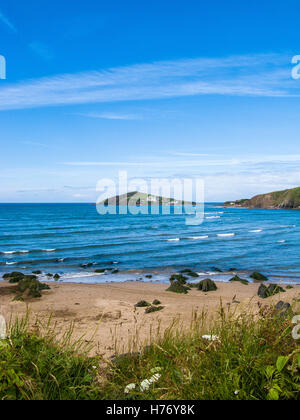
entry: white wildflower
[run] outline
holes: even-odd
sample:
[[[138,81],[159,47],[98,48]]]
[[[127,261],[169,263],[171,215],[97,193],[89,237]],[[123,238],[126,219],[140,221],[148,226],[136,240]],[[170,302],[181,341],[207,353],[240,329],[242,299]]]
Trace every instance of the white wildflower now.
[[[124,393],[127,394],[128,394],[132,391],[136,389],[136,384],[132,383],[128,385],[127,385],[124,390]]]
[[[202,336],[202,338],[208,341],[218,341],[219,339],[219,337],[215,335],[206,335]]]
[[[1,314],[0,317],[0,340],[2,340],[6,339],[6,322],[3,316]]]
[[[158,382],[161,377],[161,375],[157,373],[150,378],[151,379],[146,379],[141,383],[140,388],[141,392],[147,391],[153,383]]]

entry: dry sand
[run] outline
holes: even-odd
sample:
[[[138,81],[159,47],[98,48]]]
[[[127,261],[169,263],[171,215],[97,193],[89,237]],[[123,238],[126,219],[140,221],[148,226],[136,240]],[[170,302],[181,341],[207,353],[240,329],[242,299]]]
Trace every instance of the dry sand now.
[[[116,340],[120,352],[131,350],[128,343],[138,341],[140,345],[146,344],[152,329],[152,336],[157,335],[157,326],[162,331],[169,327],[174,319],[180,317],[183,325],[188,326],[195,311],[200,312],[204,310],[208,312],[210,317],[214,316],[219,308],[221,299],[225,307],[238,308],[258,307],[257,303],[267,304],[281,300],[292,302],[295,297],[300,298],[300,286],[296,286],[285,293],[272,298],[262,300],[257,296],[258,284],[243,285],[239,283],[217,283],[219,289],[215,292],[204,293],[197,290],[192,290],[186,295],[180,295],[166,291],[167,285],[148,283],[134,282],[92,285],[84,284],[78,284],[48,283],[52,290],[43,292],[42,298],[34,299],[24,302],[13,302],[12,286],[0,281],[0,312],[8,321],[11,315],[24,315],[29,307],[33,318],[37,315],[39,320],[46,321],[51,313],[59,329],[64,332],[74,321],[76,338],[86,333],[86,341],[90,340],[96,345],[94,351],[107,357],[114,355]],[[145,300],[151,303],[155,299],[160,300],[165,309],[159,312],[146,315],[145,308],[135,309],[134,305],[141,300]],[[233,303],[234,300],[241,303]]]

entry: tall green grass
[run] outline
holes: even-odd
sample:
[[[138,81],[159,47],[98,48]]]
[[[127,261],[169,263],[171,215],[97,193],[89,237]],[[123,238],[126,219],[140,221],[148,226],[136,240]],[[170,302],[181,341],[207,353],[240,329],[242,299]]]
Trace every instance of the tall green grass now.
[[[144,346],[144,350],[139,350],[142,344],[133,339],[129,353],[117,356],[109,361],[96,357],[89,357],[91,348],[87,347],[83,338],[74,342],[71,329],[57,340],[58,328],[50,322],[43,328],[39,324],[33,329],[29,327],[28,318],[16,321],[10,325],[8,339],[0,341],[0,399],[55,400],[79,400],[83,399],[106,400],[249,400],[281,399],[292,400],[300,400],[300,350],[299,341],[293,339],[291,316],[282,316],[274,311],[272,307],[261,308],[259,312],[253,313],[248,309],[238,313],[233,313],[220,306],[217,319],[209,323],[206,313],[194,314],[189,328],[183,328],[178,319],[164,332],[152,330],[150,345]],[[148,387],[141,388],[141,382],[151,379]],[[125,389],[130,384],[136,384],[133,388],[126,393]],[[211,340],[203,338],[204,334],[215,338]]]
[[[187,331],[174,325],[140,355],[135,353],[116,359],[115,363],[111,365],[107,379],[102,388],[105,397],[116,399],[128,399],[209,400],[235,400],[300,399],[300,345],[292,336],[293,325],[290,318],[283,318],[271,308],[261,310],[259,316],[246,310],[239,314],[226,313],[221,306],[218,317],[208,330],[206,314],[196,315]],[[160,377],[147,392],[141,392],[140,387],[141,382],[152,377],[151,369],[160,368]],[[136,388],[128,394],[124,394],[124,387],[131,383],[137,384]],[[205,335],[215,335],[215,341],[209,341],[201,337]]]
[[[60,331],[55,324],[51,327],[51,320],[44,326],[37,322],[32,330],[29,325],[29,317],[27,316],[21,320],[17,319],[9,327],[8,339],[0,341],[0,400],[84,400],[98,398],[99,390],[97,379],[97,368],[99,363],[97,359],[88,357],[89,348],[83,339],[75,341],[72,339],[73,333],[73,326],[57,340]]]

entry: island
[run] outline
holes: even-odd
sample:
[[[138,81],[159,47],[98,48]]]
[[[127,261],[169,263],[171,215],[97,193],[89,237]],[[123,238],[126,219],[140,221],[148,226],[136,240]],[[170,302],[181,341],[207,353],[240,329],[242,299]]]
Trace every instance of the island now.
[[[277,191],[265,194],[258,195],[250,199],[244,199],[233,201],[229,201],[224,203],[224,207],[241,208],[268,209],[300,209],[300,187],[296,187],[298,188],[289,189],[281,191]]]
[[[105,200],[97,204],[106,206],[111,205],[115,205],[119,206],[123,205],[127,206],[129,205],[146,206],[158,205],[162,206],[165,205],[169,206],[182,205],[180,206],[189,205],[194,206],[198,203],[192,202],[187,201],[177,200],[173,198],[168,198],[139,192],[135,191],[136,192],[131,192],[113,197],[105,199]]]

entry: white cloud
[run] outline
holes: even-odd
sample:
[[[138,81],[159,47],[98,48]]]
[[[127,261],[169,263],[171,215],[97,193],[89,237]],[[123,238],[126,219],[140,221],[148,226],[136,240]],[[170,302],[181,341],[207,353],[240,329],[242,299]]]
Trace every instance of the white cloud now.
[[[146,100],[198,95],[217,95],[283,97],[300,96],[300,84],[291,78],[291,72],[290,57],[277,55],[259,55],[257,56],[237,56],[233,57],[208,59],[202,58],[141,64],[98,71],[74,74],[65,74],[52,77],[26,81],[14,84],[0,89],[0,110],[18,109],[51,106],[128,101]]]
[[[84,117],[92,118],[97,119],[117,120],[122,120],[127,121],[134,120],[138,120],[142,118],[141,116],[132,114],[120,114],[104,112],[102,113],[92,113],[78,114]]]
[[[0,22],[2,23],[13,32],[16,33],[18,32],[14,24],[0,11]]]

